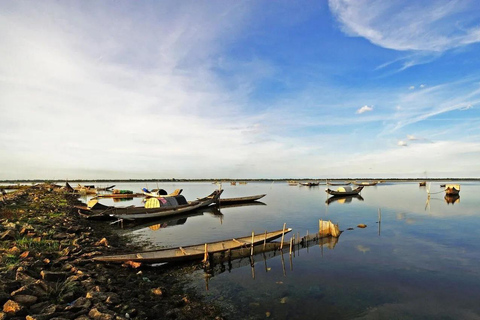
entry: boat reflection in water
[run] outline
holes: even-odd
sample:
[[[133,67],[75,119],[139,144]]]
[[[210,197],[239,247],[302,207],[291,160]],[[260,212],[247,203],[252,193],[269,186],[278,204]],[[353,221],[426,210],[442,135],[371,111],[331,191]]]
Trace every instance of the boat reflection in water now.
[[[220,210],[231,208],[243,207],[250,206],[265,206],[266,204],[262,202],[258,201],[251,201],[253,202],[238,204],[232,204],[217,206],[211,206],[203,208],[198,209],[194,211],[169,217],[161,218],[151,221],[144,223],[135,220],[131,221],[127,224],[121,224],[121,227],[130,231],[145,229],[147,228],[153,231],[155,231],[169,227],[181,225],[185,224],[188,217],[200,216],[206,214],[210,214],[211,216],[220,220],[220,224],[222,224],[224,215]]]
[[[360,201],[364,201],[364,198],[360,195],[351,195],[349,196],[333,196],[329,198],[324,202],[328,205],[329,205],[334,202],[340,203],[343,204],[352,202],[352,198],[353,200],[354,198]]]
[[[457,194],[446,194],[444,197],[446,203],[449,204],[453,204],[461,202],[460,201],[460,196]]]
[[[265,272],[270,272],[267,264],[267,260],[277,257],[281,258],[283,273],[286,276],[285,256],[288,257],[290,270],[293,271],[293,258],[302,250],[315,246],[320,246],[323,254],[323,247],[333,250],[338,242],[339,237],[329,236],[319,236],[318,233],[313,235],[307,235],[296,241],[293,236],[290,241],[283,244],[280,242],[270,242],[254,246],[252,255],[252,248],[248,247],[212,254],[209,259],[209,263],[204,268],[206,284],[206,288],[208,291],[208,279],[226,271],[230,272],[234,269],[249,266],[251,267],[252,278],[255,279],[255,264],[263,261],[263,268]]]

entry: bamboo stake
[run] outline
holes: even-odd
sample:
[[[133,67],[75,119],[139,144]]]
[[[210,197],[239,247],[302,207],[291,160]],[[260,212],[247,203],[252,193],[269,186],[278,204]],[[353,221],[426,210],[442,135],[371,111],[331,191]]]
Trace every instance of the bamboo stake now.
[[[252,235],[251,248],[251,256],[253,256],[254,250],[254,231],[252,231]]]
[[[292,249],[294,240],[294,236],[293,235],[290,239],[290,248],[289,253],[291,256],[292,252]]]
[[[203,262],[207,262],[208,258],[208,245],[206,242],[205,245],[204,258]]]
[[[265,234],[263,247],[264,251],[266,248],[266,243],[267,235],[267,231],[265,231]]]
[[[284,239],[286,224],[285,222],[283,226],[282,235],[280,249],[281,251],[283,248]]]

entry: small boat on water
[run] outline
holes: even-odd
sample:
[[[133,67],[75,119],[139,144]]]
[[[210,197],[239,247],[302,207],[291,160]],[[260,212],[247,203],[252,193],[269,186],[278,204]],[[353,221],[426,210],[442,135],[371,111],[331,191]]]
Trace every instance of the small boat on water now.
[[[291,228],[284,229],[255,235],[251,235],[219,241],[188,246],[148,251],[136,253],[105,256],[101,256],[93,258],[95,261],[112,262],[124,262],[129,261],[149,263],[172,262],[179,262],[191,260],[199,260],[213,253],[216,253],[244,247],[250,247],[265,242],[263,241],[269,242],[283,236],[287,233],[292,232]]]
[[[351,188],[353,187],[346,186],[344,187],[340,187],[336,189],[338,190],[332,190],[328,188],[325,191],[329,194],[335,196],[348,196],[357,195],[361,192],[364,187],[362,186],[360,186],[354,189]]]
[[[444,188],[446,195],[458,195],[460,191],[460,185],[458,184],[446,184]]]
[[[328,185],[335,186],[346,186],[351,184],[351,182],[331,182],[327,180],[326,184]]]
[[[142,190],[144,195],[147,197],[168,197],[177,196],[181,194],[183,190],[184,189],[177,189],[172,192],[173,193],[168,194],[164,189],[148,190],[147,188],[143,188]]]
[[[142,219],[149,219],[172,216],[182,214],[204,207],[206,207],[214,203],[218,203],[218,200],[223,190],[215,190],[213,193],[203,198],[192,201],[187,201],[184,196],[180,195],[174,197],[156,198],[150,198],[145,204],[145,206],[132,206],[124,207],[106,206],[100,203],[96,200],[92,200],[85,206],[77,206],[81,215],[91,219],[113,218],[129,220]]]
[[[300,185],[305,186],[318,186],[319,184],[319,182],[301,182]]]
[[[221,205],[232,204],[236,204],[248,202],[252,202],[260,199],[264,197],[267,194],[261,194],[259,195],[247,196],[243,197],[229,198],[220,198],[219,200],[219,204]]]
[[[378,184],[378,181],[366,182],[360,182],[354,181],[353,184],[359,186],[374,186]]]
[[[423,182],[419,182],[419,186],[422,187],[426,186],[426,181],[421,181]]]

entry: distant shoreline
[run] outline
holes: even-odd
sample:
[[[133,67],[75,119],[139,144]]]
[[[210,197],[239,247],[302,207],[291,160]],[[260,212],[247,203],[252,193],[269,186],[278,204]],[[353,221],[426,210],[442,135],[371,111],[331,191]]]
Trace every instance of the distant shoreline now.
[[[407,182],[430,181],[480,181],[480,177],[475,178],[293,178],[271,179],[238,179],[234,178],[210,179],[174,179],[176,178],[168,179],[67,179],[69,180],[63,179],[56,180],[50,179],[32,179],[0,180],[0,183],[18,184],[27,183],[42,183],[46,182],[55,183],[65,183],[66,181],[73,182],[94,182],[98,183],[117,182],[127,183],[134,182],[230,182],[234,181],[239,182],[239,181],[246,182],[277,182],[300,181],[333,181],[331,182],[340,181],[368,181],[391,182]]]

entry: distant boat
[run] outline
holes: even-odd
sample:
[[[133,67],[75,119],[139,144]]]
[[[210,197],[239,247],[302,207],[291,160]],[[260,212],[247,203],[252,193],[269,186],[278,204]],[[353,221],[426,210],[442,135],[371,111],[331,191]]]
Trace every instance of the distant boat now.
[[[353,182],[354,185],[361,186],[374,186],[378,184],[378,181],[368,182],[358,182],[357,181]]]
[[[458,184],[446,184],[444,189],[447,196],[448,195],[458,195],[460,191],[460,185]]]
[[[423,182],[419,182],[419,186],[422,187],[426,186],[426,181],[421,181]]]
[[[147,251],[136,253],[94,257],[94,261],[115,262],[124,262],[129,261],[150,263],[171,262],[176,262],[192,260],[199,260],[213,253],[222,252],[239,248],[246,247],[262,243],[271,241],[283,236],[287,233],[292,231],[291,227],[286,229],[266,233],[262,233],[255,235],[251,235],[214,242],[181,247],[163,249],[151,251]]]
[[[298,182],[293,180],[289,180],[291,181],[288,181],[289,186],[297,186],[298,184]]]
[[[318,186],[319,184],[319,182],[301,182],[300,184],[303,186]]]
[[[362,186],[356,187],[358,188],[352,189],[351,187],[345,186],[347,187],[340,187],[336,190],[332,190],[328,188],[325,191],[329,194],[335,196],[348,196],[357,195],[361,192],[364,187]]]
[[[336,186],[346,186],[351,184],[351,182],[329,182],[327,179],[327,185]]]

